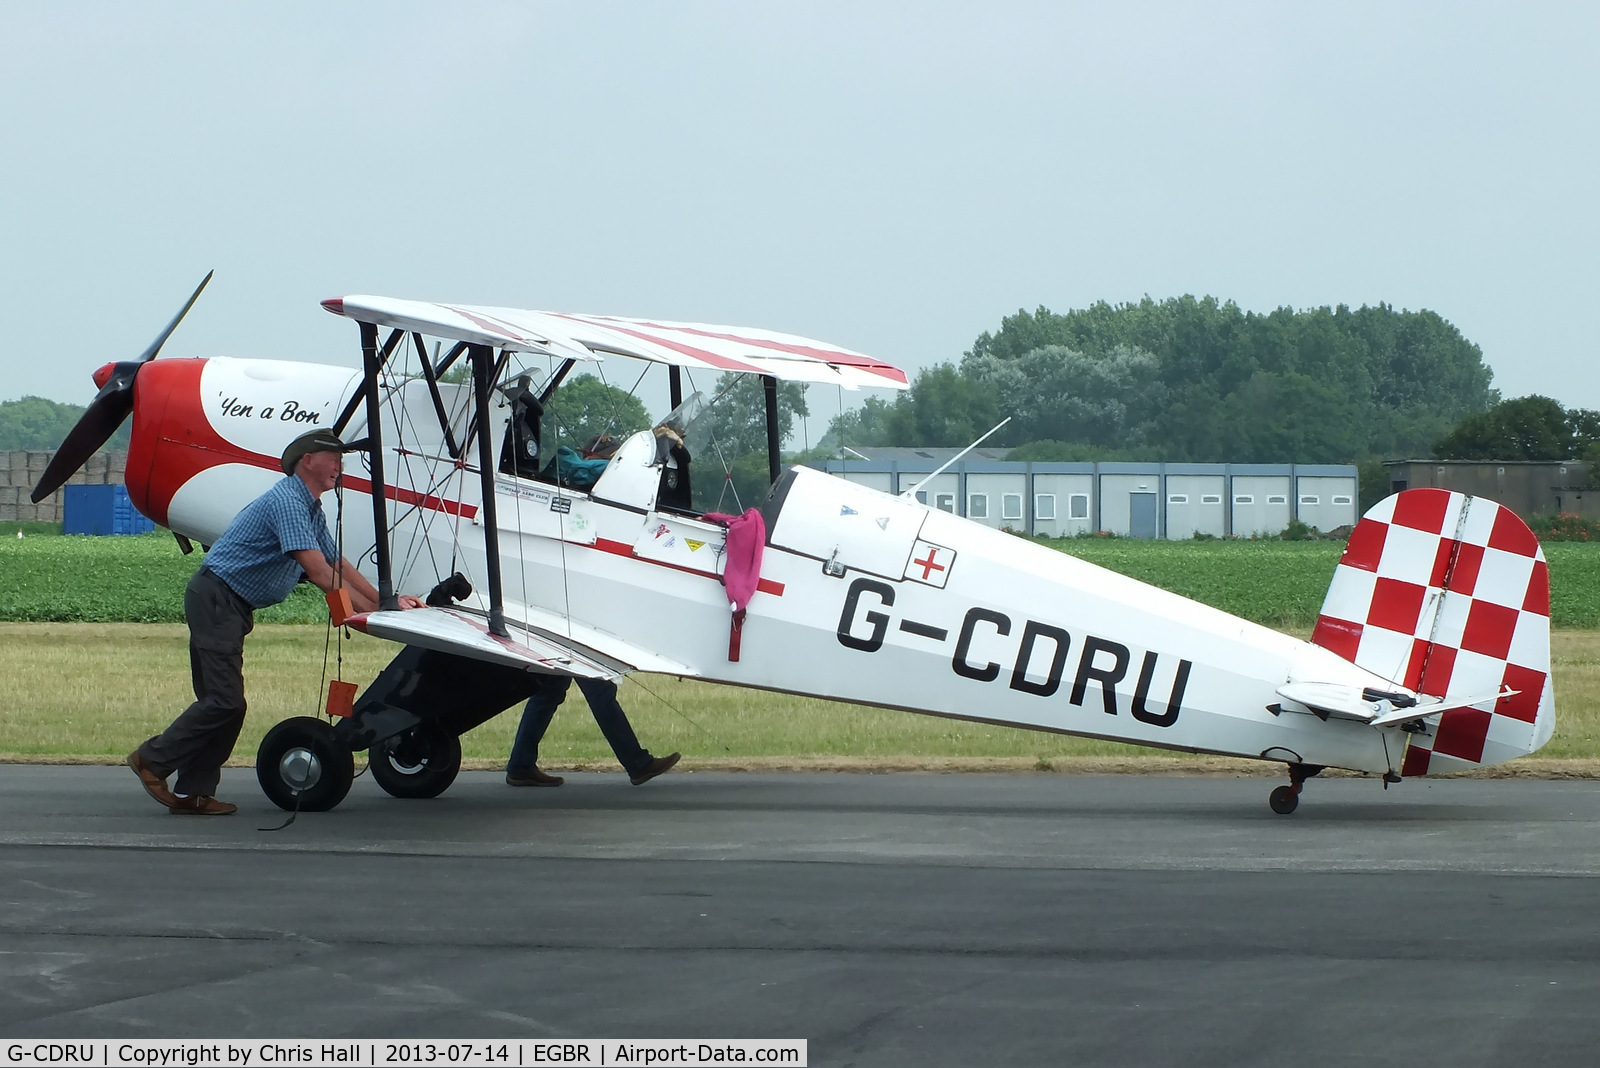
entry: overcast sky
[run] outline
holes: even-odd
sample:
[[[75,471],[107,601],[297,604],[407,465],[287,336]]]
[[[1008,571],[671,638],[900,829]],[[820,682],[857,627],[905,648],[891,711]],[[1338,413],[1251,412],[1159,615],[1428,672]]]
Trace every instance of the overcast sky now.
[[[322,297],[358,293],[761,326],[828,340],[914,369],[953,359],[1015,309],[1211,294],[1253,310],[1380,302],[1437,311],[1480,345],[1505,396],[1537,392],[1600,409],[1600,354],[1591,320],[1600,288],[1600,4],[836,4],[0,4],[0,321],[8,342],[0,400],[31,394],[85,404],[95,366],[138,355],[210,267],[218,276],[162,355],[249,355],[356,363],[356,327],[319,309]],[[838,400],[814,388],[813,441]]]

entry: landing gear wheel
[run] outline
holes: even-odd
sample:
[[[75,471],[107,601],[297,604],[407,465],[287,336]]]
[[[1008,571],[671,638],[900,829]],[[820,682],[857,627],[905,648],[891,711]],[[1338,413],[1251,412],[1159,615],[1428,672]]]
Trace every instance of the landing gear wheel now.
[[[1293,813],[1298,805],[1298,795],[1300,791],[1298,786],[1281,785],[1273,789],[1269,797],[1269,805],[1276,814],[1285,815]]]
[[[354,778],[354,766],[352,753],[335,735],[332,727],[320,719],[309,717],[295,717],[279,723],[266,734],[258,750],[256,766],[258,780],[267,797],[283,810],[326,811],[337,806],[347,795]]]
[[[451,785],[460,770],[461,750],[458,737],[431,723],[422,723],[407,731],[372,745],[369,755],[369,768],[374,779],[383,790],[397,798],[435,798]]]

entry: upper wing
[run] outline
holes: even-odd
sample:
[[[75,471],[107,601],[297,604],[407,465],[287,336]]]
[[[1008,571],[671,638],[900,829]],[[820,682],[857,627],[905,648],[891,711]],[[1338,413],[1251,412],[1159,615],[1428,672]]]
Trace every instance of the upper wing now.
[[[514,350],[590,360],[598,353],[611,353],[679,366],[761,374],[784,380],[830,383],[853,389],[864,386],[904,389],[909,382],[903,370],[872,357],[806,338],[759,329],[413,301],[358,294],[324,301],[323,306],[332,312],[361,321]]]
[[[367,634],[406,644],[540,673],[585,678],[613,678],[637,669],[684,676],[696,674],[692,669],[609,635],[586,635],[594,644],[582,644],[553,633],[507,622],[508,637],[492,635],[482,617],[455,609],[423,608],[403,611],[378,611],[350,616],[346,624]]]

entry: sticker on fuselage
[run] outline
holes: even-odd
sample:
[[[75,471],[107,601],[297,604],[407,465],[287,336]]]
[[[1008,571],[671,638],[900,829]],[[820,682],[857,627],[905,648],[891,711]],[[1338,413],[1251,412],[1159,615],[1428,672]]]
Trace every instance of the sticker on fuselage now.
[[[944,589],[956,556],[955,550],[919,539],[915,541],[912,554],[904,573],[903,578]]]

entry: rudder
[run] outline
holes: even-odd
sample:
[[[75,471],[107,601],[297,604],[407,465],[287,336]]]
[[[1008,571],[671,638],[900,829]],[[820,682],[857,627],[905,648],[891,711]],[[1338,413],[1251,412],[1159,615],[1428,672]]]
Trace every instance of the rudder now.
[[[1510,688],[1519,692],[1494,702],[1491,710],[1476,706],[1449,710],[1410,738],[1401,773],[1408,776],[1445,773],[1498,763],[1538,750],[1554,732],[1554,701],[1550,677],[1548,568],[1536,537],[1514,512],[1488,499],[1428,488],[1407,490],[1385,499],[1364,515],[1350,536],[1318,618],[1311,641],[1364,668],[1422,694],[1453,699]]]

